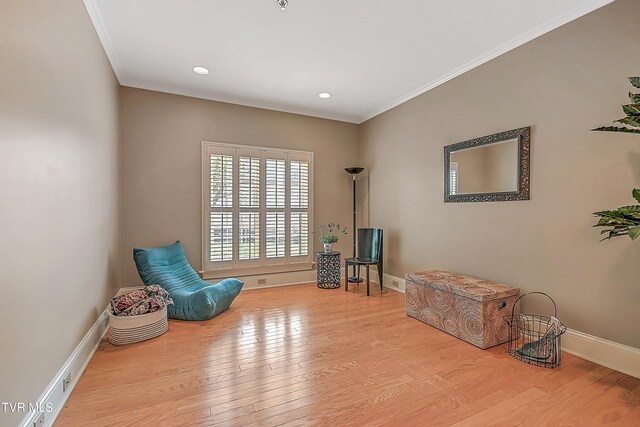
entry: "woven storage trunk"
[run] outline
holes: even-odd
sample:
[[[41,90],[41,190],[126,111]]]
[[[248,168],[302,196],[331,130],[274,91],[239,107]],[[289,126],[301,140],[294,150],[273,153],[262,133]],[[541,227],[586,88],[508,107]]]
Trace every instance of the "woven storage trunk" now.
[[[509,335],[508,328],[502,317],[506,314],[510,314],[520,292],[518,288],[499,283],[487,281],[444,271],[427,271],[406,274],[406,311],[408,315],[483,349],[491,347],[508,341]]]
[[[154,338],[163,334],[168,330],[167,307],[155,312],[136,316],[124,316],[120,317],[113,315],[108,309],[109,321],[109,342],[115,345],[125,345],[135,343]],[[117,297],[123,294],[127,292],[119,292]]]

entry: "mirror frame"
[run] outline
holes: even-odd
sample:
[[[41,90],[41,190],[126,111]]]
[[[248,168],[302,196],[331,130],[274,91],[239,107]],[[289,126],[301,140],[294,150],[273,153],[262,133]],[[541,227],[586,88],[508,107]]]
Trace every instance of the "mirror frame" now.
[[[522,127],[524,128],[515,129],[449,145],[444,147],[444,202],[481,202],[530,200],[530,127]],[[517,179],[518,187],[517,191],[509,192],[458,194],[454,195],[450,194],[450,161],[451,153],[465,149],[476,147],[509,140],[518,138],[518,175]]]

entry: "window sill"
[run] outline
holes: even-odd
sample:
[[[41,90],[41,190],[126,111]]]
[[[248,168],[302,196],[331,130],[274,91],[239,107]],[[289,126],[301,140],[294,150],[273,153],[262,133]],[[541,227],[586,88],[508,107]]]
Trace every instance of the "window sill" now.
[[[313,270],[315,263],[309,262],[284,265],[279,265],[256,267],[235,268],[201,271],[199,272],[202,278],[206,280],[215,279],[222,279],[230,277],[239,277],[266,274],[273,274],[302,271]]]

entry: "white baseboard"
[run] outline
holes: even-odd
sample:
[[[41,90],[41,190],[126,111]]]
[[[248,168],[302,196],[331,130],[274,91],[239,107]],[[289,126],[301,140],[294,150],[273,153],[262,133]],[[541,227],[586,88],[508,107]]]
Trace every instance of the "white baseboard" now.
[[[567,330],[562,340],[563,351],[576,356],[640,379],[640,349],[620,344],[575,330]]]
[[[286,286],[315,283],[317,278],[317,270],[308,270],[291,272],[246,276],[238,278],[245,283],[243,290],[261,289]],[[341,267],[341,278],[344,278],[344,267]],[[265,279],[267,283],[258,283],[258,279]]]
[[[383,287],[402,293],[405,293],[405,278],[400,278],[383,272]],[[371,281],[375,283],[379,284],[377,269],[373,268],[371,270]]]
[[[105,310],[99,317],[66,361],[34,405],[37,408],[47,408],[47,412],[44,413],[44,427],[51,427],[53,424],[83,373],[101,341],[108,329],[108,316]],[[30,411],[25,417],[19,425],[19,427],[32,427],[42,412]],[[71,375],[71,383],[65,392],[63,392],[63,379],[70,373]]]
[[[268,288],[301,284],[310,283],[314,283],[316,280],[316,270],[302,270],[304,271],[299,271],[279,273],[255,275],[240,277],[239,280],[241,280],[245,283],[243,290],[261,289]],[[262,280],[266,283],[257,283]]]
[[[640,349],[635,348],[617,343],[572,329],[568,329],[562,340],[562,350],[567,353],[589,361],[615,370],[625,374],[640,378]],[[383,276],[384,287],[403,293],[405,292],[405,279],[384,273]],[[378,283],[377,273],[372,276],[372,281]]]

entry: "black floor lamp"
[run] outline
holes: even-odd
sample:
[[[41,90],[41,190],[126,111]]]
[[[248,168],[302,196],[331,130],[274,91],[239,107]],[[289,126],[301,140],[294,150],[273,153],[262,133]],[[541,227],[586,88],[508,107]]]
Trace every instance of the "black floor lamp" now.
[[[356,258],[356,233],[357,235],[356,223],[356,175],[362,172],[365,169],[361,167],[350,167],[345,169],[346,172],[352,175],[353,189],[353,225],[352,229],[353,235],[353,257]],[[354,282],[356,283],[362,281],[362,278],[356,277],[356,267],[354,264],[353,269],[353,275],[347,279],[350,282]],[[348,276],[348,271],[345,271],[345,275]]]

